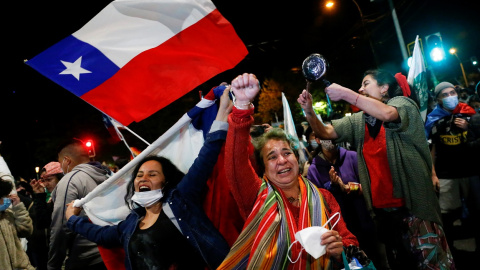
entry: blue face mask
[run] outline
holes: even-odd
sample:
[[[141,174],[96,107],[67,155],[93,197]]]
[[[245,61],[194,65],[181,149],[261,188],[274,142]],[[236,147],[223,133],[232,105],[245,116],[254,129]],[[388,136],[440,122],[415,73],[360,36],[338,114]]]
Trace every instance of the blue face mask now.
[[[317,144],[316,140],[311,140],[310,142],[310,146],[314,149],[316,149],[318,146],[318,142]]]
[[[11,199],[9,198],[3,198],[3,204],[0,204],[0,212],[2,212],[6,210],[10,205],[11,203]]]
[[[442,99],[443,105],[444,108],[448,110],[454,110],[458,104],[458,96],[449,96],[447,97]]]

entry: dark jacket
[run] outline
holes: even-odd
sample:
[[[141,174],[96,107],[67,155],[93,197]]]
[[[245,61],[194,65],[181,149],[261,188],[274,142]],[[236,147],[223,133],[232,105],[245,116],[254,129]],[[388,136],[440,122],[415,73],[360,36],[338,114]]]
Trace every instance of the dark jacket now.
[[[221,130],[208,134],[204,144],[197,158],[194,162],[185,176],[176,187],[165,194],[162,209],[180,229],[182,233],[193,247],[197,249],[205,261],[211,269],[216,269],[227,255],[229,247],[226,241],[208,218],[202,208],[202,196],[204,193],[207,180],[212,171],[226,136],[226,130]],[[90,223],[87,217],[72,216],[68,221],[67,226],[72,230],[84,236],[91,241],[106,247],[123,246],[126,254],[125,265],[127,269],[132,269],[131,263],[129,257],[129,241],[140,220],[145,214],[145,208],[136,208],[130,213],[125,220],[116,225],[103,227]],[[171,209],[171,213],[167,210]]]

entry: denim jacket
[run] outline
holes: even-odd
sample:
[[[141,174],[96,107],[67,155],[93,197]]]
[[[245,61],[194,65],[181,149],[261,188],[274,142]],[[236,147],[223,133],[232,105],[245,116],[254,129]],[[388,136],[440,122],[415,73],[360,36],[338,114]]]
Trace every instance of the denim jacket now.
[[[205,190],[206,183],[215,165],[227,133],[225,130],[218,130],[208,134],[204,144],[196,159],[185,176],[176,187],[165,194],[162,210],[170,219],[192,245],[201,255],[211,269],[216,269],[226,256],[230,249],[226,241],[206,215],[202,207],[202,196]],[[146,212],[145,208],[141,207],[132,210],[125,220],[116,225],[103,227],[90,223],[87,217],[71,216],[66,225],[72,230],[82,235],[93,242],[106,247],[112,247],[123,245],[126,254],[125,265],[127,269],[132,269],[129,254],[129,242],[139,222]],[[188,259],[188,253],[185,258]]]

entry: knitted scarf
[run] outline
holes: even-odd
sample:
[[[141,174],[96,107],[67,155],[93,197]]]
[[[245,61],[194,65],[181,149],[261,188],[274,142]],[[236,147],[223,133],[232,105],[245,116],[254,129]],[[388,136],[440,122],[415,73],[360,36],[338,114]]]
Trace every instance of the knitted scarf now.
[[[301,194],[301,204],[298,224],[296,223],[292,213],[287,205],[288,201],[283,192],[274,185],[264,176],[263,181],[253,209],[248,218],[241,233],[223,262],[218,269],[327,269],[331,266],[328,256],[323,256],[316,260],[305,252],[299,244],[292,245],[290,257],[296,259],[301,251],[301,258],[294,264],[290,263],[287,257],[288,248],[295,239],[295,232],[311,226],[321,226],[328,220],[327,211],[323,197],[315,186],[309,181],[300,176],[298,178]],[[330,228],[328,223],[326,228]]]

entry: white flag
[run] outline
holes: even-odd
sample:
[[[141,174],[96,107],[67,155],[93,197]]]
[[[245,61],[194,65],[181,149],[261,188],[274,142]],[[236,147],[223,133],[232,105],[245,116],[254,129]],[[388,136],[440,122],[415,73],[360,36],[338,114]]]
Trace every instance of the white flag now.
[[[304,151],[305,147],[303,143],[301,141],[302,139],[298,137],[293,119],[289,105],[287,100],[283,92],[282,93],[283,114],[284,116],[284,129],[286,133],[298,139],[300,143],[299,144],[300,149],[298,150],[301,164],[304,164],[307,160],[308,159],[306,156]]]
[[[423,55],[419,45],[418,34],[415,41],[412,59],[407,79],[408,83],[413,86],[416,91],[419,100],[420,106],[420,111],[423,121],[425,121],[427,112],[428,104],[428,89],[425,64]]]

